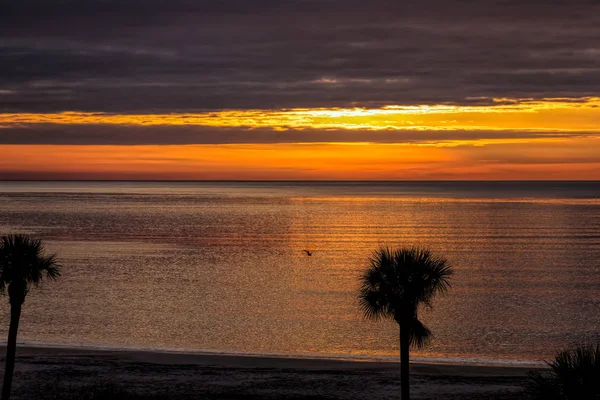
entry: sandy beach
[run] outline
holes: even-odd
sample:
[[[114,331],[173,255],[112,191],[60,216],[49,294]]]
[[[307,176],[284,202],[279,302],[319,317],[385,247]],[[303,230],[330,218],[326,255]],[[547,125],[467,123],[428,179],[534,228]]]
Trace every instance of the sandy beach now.
[[[398,398],[400,392],[399,365],[395,363],[225,355],[173,353],[146,351],[119,351],[70,348],[18,347],[14,386],[14,399],[55,398],[72,398],[71,393],[80,393],[88,388],[115,387],[144,398],[195,399],[388,399]],[[434,364],[413,364],[411,380],[413,399],[521,399],[529,367]]]

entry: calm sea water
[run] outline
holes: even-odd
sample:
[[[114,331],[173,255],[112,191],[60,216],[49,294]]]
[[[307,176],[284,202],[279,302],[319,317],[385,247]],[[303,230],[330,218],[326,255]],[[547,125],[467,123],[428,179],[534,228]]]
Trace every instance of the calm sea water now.
[[[490,182],[334,183],[80,182],[0,182],[0,234],[15,232],[41,235],[50,250],[58,253],[64,266],[62,279],[31,292],[25,303],[19,338],[24,343],[240,353],[383,359],[398,357],[398,327],[392,322],[363,321],[356,300],[359,273],[365,268],[370,253],[380,245],[424,245],[449,258],[456,271],[451,292],[436,299],[433,309],[421,313],[436,336],[432,346],[414,353],[418,360],[475,362],[539,362],[566,346],[600,339],[600,182]],[[6,336],[9,306],[6,300],[0,310],[0,335]],[[313,257],[306,257],[302,249],[313,250]]]

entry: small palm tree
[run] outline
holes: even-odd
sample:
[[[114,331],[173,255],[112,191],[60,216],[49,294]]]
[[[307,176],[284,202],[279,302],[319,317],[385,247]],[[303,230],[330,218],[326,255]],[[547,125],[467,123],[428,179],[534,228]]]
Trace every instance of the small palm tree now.
[[[1,400],[8,400],[10,396],[16,351],[16,342],[22,305],[32,285],[37,286],[46,278],[54,280],[59,277],[60,273],[55,254],[46,255],[41,240],[24,235],[6,235],[0,238],[0,291],[4,294],[8,293],[11,310],[9,330],[6,353],[6,361],[4,380]]]
[[[535,371],[530,373],[529,389],[532,399],[555,400],[595,400],[600,399],[600,344],[580,346],[569,350],[564,350],[558,353],[553,362],[546,362],[550,369],[546,372]]]
[[[401,399],[410,400],[409,379],[409,350],[411,346],[419,348],[427,344],[432,335],[430,330],[417,318],[418,311],[421,305],[431,307],[433,297],[437,294],[447,291],[450,286],[449,279],[453,272],[446,259],[433,255],[430,250],[418,248],[402,248],[398,249],[380,248],[374,252],[370,259],[370,265],[361,278],[361,286],[359,294],[359,301],[365,318],[377,320],[384,318],[394,319],[398,323],[400,330],[401,392]]]

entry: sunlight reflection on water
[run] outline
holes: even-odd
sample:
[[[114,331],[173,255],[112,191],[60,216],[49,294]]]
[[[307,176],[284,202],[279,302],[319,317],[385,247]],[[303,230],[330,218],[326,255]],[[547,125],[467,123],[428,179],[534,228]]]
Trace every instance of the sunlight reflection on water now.
[[[362,321],[356,302],[357,278],[371,251],[381,245],[425,245],[448,257],[457,269],[450,294],[435,300],[434,310],[422,313],[436,336],[432,346],[414,353],[418,357],[459,360],[538,360],[549,357],[560,347],[600,338],[600,190],[597,184],[537,188],[517,187],[511,198],[509,185],[484,197],[480,188],[451,191],[445,183],[428,191],[419,186],[386,188],[384,184],[373,184],[378,196],[371,196],[368,186],[296,186],[292,184],[144,183],[0,183],[0,234],[10,231],[41,234],[50,250],[58,252],[65,267],[62,279],[30,294],[25,305],[20,334],[20,340],[48,343],[255,353],[390,358],[398,354],[397,327],[392,323]],[[3,320],[8,321],[8,305],[0,310]],[[5,335],[8,323],[0,324],[0,334]],[[314,255],[308,258],[301,250],[310,249]]]

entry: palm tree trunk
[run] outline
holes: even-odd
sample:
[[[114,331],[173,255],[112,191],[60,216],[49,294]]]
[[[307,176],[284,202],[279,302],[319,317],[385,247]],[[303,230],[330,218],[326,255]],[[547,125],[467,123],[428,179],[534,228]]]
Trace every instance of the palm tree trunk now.
[[[401,400],[410,400],[409,365],[409,353],[410,341],[408,329],[400,327],[400,351],[401,373]]]
[[[16,343],[22,304],[11,304],[11,315],[6,352],[4,382],[3,384],[1,400],[9,400],[11,391],[15,360],[16,352]]]

